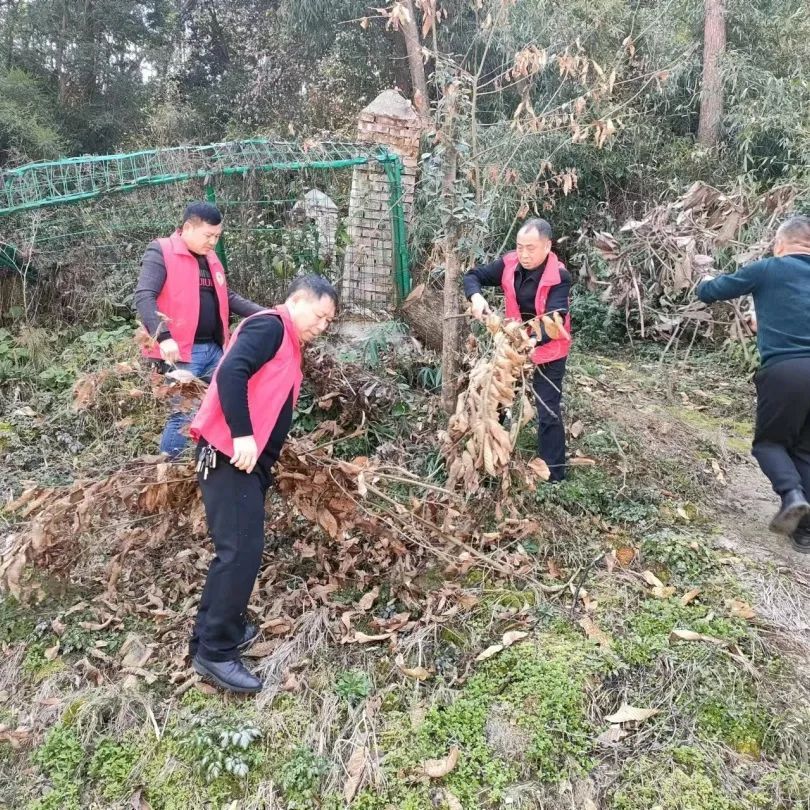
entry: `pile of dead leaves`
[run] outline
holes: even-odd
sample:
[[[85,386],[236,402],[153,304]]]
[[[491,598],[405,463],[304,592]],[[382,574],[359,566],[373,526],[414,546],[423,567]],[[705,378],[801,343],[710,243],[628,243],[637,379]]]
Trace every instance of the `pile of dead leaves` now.
[[[493,314],[486,322],[487,330],[492,336],[491,348],[480,352],[471,369],[467,387],[459,397],[455,413],[450,418],[447,431],[440,434],[442,449],[449,466],[447,488],[453,490],[460,487],[470,494],[479,490],[481,473],[494,477],[501,477],[506,488],[509,482],[508,471],[519,432],[536,414],[530,393],[532,367],[530,356],[535,344],[531,332],[521,323],[502,320]],[[539,459],[535,459],[528,467],[528,474],[544,480],[549,478],[548,467]],[[560,325],[549,322],[545,328],[559,330]]]
[[[603,283],[591,270],[588,282],[593,290],[602,288],[604,299],[626,313],[628,323],[635,324],[641,337],[673,338],[689,328],[696,335],[721,338],[751,336],[739,304],[709,307],[689,296],[702,274],[724,272],[766,255],[777,226],[795,206],[799,191],[794,185],[782,185],[761,194],[741,186],[726,193],[698,181],[680,199],[654,207],[642,220],[631,220],[624,225],[617,236],[604,232],[595,233],[592,241],[597,252],[607,263],[610,279]]]
[[[163,547],[168,540],[182,534],[200,537],[205,535],[205,521],[195,476],[190,468],[148,458],[133,462],[112,475],[93,480],[79,480],[66,487],[31,487],[3,509],[7,514],[24,521],[17,531],[7,536],[0,551],[0,583],[19,599],[28,592],[39,590],[35,580],[24,581],[26,566],[29,562],[39,569],[59,573],[70,572],[88,552],[103,559],[103,575],[109,588],[114,587],[124,559],[134,546]],[[83,540],[93,535],[94,545],[89,550]]]

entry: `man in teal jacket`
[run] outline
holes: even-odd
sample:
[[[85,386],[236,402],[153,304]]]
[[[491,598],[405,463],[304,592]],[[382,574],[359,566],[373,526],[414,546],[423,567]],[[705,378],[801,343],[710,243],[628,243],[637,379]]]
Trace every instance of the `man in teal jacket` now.
[[[769,525],[772,531],[791,536],[796,550],[810,554],[810,361],[810,216],[796,215],[784,222],[777,231],[772,257],[751,263],[732,274],[704,280],[696,287],[697,298],[706,303],[752,295],[756,313],[757,337],[761,366],[756,376],[757,402],[756,424],[752,453],[783,503]]]

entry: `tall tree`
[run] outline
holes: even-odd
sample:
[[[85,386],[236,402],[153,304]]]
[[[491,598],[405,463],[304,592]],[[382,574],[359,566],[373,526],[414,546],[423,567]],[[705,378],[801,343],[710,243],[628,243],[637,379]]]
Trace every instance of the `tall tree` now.
[[[425,69],[419,30],[417,26],[415,6],[412,0],[404,0],[403,4],[407,12],[403,17],[402,31],[405,42],[411,79],[413,101],[415,109],[422,117],[428,117],[430,113]]]
[[[724,107],[723,79],[721,62],[726,50],[726,0],[704,0],[705,15],[704,20],[704,48],[702,82],[698,135],[698,141],[708,147],[715,147],[718,143]]]

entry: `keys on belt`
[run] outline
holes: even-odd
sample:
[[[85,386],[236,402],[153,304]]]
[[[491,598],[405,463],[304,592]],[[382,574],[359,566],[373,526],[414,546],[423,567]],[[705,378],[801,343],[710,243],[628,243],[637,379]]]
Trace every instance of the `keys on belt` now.
[[[203,480],[207,480],[209,471],[215,469],[217,465],[217,451],[212,445],[205,445],[200,451],[196,468],[197,473],[202,472]]]

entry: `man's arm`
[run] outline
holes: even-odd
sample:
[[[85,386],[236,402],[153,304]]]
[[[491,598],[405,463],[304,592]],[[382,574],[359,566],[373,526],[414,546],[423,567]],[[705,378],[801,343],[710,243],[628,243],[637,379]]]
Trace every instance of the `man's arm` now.
[[[236,315],[242,317],[247,317],[268,308],[253,302],[241,296],[229,289],[228,295],[229,311],[231,315]]]
[[[482,287],[487,286],[500,286],[504,269],[504,263],[503,258],[499,258],[487,264],[477,266],[467,271],[463,277],[463,284],[464,294],[467,299],[471,299],[473,295],[481,293]]]
[[[699,283],[695,292],[696,296],[703,302],[709,304],[718,301],[728,300],[753,293],[758,287],[766,260],[752,263],[731,274],[723,275],[705,280]]]
[[[155,337],[158,342],[171,337],[170,330],[157,313],[157,298],[166,282],[166,270],[162,251],[158,242],[154,241],[149,244],[146,250],[141,263],[141,270],[134,294],[134,302],[139,319],[151,337]]]

